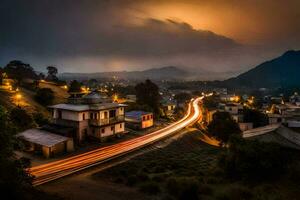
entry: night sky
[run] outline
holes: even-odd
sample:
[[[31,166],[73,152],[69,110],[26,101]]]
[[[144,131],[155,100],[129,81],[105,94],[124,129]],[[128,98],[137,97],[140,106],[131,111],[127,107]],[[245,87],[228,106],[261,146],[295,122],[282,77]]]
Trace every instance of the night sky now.
[[[171,65],[180,67],[190,70],[201,70],[221,72],[230,71],[243,71],[263,61],[278,56],[288,49],[300,50],[300,0],[245,0],[241,1],[213,0],[202,0],[197,1],[189,0],[119,0],[111,1],[90,0],[86,1],[72,0],[0,0],[0,66],[7,64],[10,60],[18,59],[30,64],[38,70],[44,70],[46,66],[51,65],[57,66],[60,72],[90,72],[124,70],[139,70],[154,67],[159,67]]]

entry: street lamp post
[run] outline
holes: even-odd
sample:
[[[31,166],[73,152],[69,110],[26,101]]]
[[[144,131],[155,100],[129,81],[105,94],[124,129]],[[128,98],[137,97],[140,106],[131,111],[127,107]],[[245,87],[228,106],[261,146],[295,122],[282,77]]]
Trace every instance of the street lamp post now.
[[[18,93],[18,95],[17,93],[15,97],[17,101],[17,106],[20,107],[19,103],[20,105],[20,101],[22,97],[22,95]]]

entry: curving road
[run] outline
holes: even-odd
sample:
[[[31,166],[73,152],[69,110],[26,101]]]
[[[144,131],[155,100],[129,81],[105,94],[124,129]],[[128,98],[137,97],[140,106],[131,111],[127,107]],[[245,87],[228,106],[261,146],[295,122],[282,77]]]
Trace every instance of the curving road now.
[[[203,98],[204,97],[199,97],[190,101],[186,115],[180,120],[166,127],[143,136],[105,147],[99,148],[98,149],[81,154],[57,161],[33,167],[29,169],[29,173],[34,176],[33,185],[37,186],[48,182],[71,174],[96,165],[141,148],[158,141],[171,135],[187,126],[192,124],[196,122],[202,114],[198,105]]]

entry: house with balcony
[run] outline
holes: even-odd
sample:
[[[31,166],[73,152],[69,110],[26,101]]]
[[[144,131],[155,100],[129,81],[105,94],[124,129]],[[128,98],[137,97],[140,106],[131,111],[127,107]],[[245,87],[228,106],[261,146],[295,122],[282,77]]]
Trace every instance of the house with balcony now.
[[[73,136],[72,136],[77,143],[81,143],[89,137],[93,137],[102,140],[108,137],[122,135],[125,131],[125,104],[113,103],[103,102],[101,97],[102,96],[95,92],[82,96],[80,95],[77,97],[73,95],[70,102],[65,104],[60,104],[49,106],[52,111],[52,125],[57,126],[70,127],[74,128]]]

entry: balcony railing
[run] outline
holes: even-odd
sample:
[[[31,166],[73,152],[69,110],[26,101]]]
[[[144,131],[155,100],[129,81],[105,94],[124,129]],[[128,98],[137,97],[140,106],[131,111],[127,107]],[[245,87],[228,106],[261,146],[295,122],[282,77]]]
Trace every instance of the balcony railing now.
[[[124,119],[125,119],[123,115],[119,116],[113,117],[112,118],[102,119],[90,119],[90,124],[96,126],[101,126],[115,123],[124,121]]]

